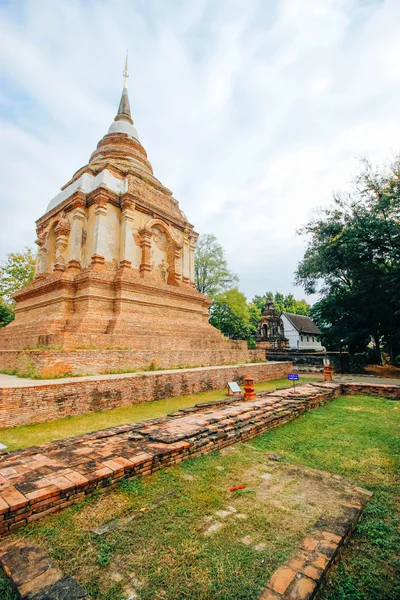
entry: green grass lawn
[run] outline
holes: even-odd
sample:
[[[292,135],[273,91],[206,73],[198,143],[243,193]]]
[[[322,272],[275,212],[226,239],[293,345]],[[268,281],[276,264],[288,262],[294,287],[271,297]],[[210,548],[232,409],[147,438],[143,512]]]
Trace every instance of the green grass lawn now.
[[[135,590],[139,600],[161,599],[176,600],[255,600],[273,570],[283,563],[320,513],[334,508],[334,489],[323,492],[312,479],[287,477],[293,463],[329,471],[349,477],[374,492],[339,564],[322,595],[323,600],[398,600],[400,596],[398,550],[400,546],[399,522],[400,406],[397,402],[370,397],[354,396],[339,398],[327,405],[245,444],[237,444],[223,451],[191,460],[143,479],[122,482],[118,489],[88,499],[62,513],[32,524],[17,534],[38,542],[60,565],[62,569],[85,585],[94,600],[124,600]],[[124,517],[149,506],[151,510],[138,514],[137,518],[101,536],[94,535],[90,529],[115,517]],[[0,581],[0,599],[15,600],[5,576]],[[271,463],[266,457],[268,452],[277,452],[285,456],[283,463]],[[247,489],[234,494],[229,492],[229,486],[246,482]],[[210,536],[205,532],[218,520],[223,525]],[[267,470],[272,480],[267,482],[259,476]],[[246,535],[252,539],[250,545],[244,542]],[[219,511],[231,512],[220,518]],[[261,550],[255,547],[260,543],[265,544]]]
[[[178,397],[132,405],[125,407],[92,413],[84,415],[65,418],[43,423],[0,430],[0,442],[6,445],[9,451],[14,450],[83,434],[105,428],[123,424],[130,423],[161,417],[178,410],[199,403],[226,398],[226,389],[204,392]],[[256,392],[271,391],[279,387],[288,386],[288,379],[279,379],[255,384]],[[309,377],[301,377],[301,382],[311,381],[316,378]]]

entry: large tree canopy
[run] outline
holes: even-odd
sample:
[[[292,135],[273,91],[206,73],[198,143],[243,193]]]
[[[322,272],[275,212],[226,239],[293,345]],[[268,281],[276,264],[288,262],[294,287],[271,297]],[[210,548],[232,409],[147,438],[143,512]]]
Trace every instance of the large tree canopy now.
[[[225,256],[224,250],[217,240],[215,234],[202,234],[198,240],[195,251],[195,277],[196,289],[200,292],[208,295],[213,298],[220,293],[234,286],[238,281],[238,276],[233,273],[229,270]]]
[[[218,295],[214,300],[210,308],[210,323],[214,326],[219,329],[227,336],[233,339],[237,339],[250,340],[255,333],[256,329],[254,325],[252,311],[247,303],[246,298],[238,289],[232,289]]]
[[[253,304],[258,307],[261,313],[264,311],[268,297],[272,297],[276,309],[279,314],[283,312],[288,312],[296,314],[309,316],[311,307],[304,299],[300,300],[296,300],[292,294],[285,295],[279,292],[271,293],[273,292],[266,292],[263,296],[257,295],[252,299]]]
[[[32,281],[35,271],[35,256],[30,248],[25,248],[23,252],[17,253],[11,253],[7,255],[7,260],[0,267],[0,296],[3,303],[8,305],[13,304],[12,295],[26,285]]]
[[[14,312],[10,306],[0,303],[0,328],[5,326],[9,324],[14,318]]]
[[[366,161],[362,161],[362,168],[350,193],[334,195],[332,206],[319,212],[299,233],[308,237],[308,243],[304,257],[298,266],[296,274],[296,282],[302,285],[307,293],[320,292],[322,299],[313,306],[312,314],[323,332],[323,342],[331,347],[337,347],[342,339],[351,351],[364,348],[372,336],[378,349],[383,340],[393,362],[400,348],[400,156],[388,168],[375,169]]]
[[[35,258],[31,249],[27,248],[22,253],[12,253],[8,254],[7,259],[0,267],[0,327],[4,327],[14,319],[14,302],[11,295],[29,283],[34,278],[35,264]]]

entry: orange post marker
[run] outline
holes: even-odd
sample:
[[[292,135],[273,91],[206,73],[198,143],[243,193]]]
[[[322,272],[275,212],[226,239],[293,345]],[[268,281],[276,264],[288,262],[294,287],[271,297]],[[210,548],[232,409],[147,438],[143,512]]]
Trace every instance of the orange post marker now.
[[[247,401],[252,400],[256,398],[256,395],[254,387],[254,378],[253,378],[249,375],[244,378],[244,400]]]
[[[329,382],[333,381],[332,380],[332,369],[329,363],[324,365],[324,381]]]

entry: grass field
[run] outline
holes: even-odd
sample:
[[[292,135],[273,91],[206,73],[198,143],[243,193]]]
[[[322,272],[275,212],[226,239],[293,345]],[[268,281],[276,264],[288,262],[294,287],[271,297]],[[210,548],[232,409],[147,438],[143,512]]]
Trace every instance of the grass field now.
[[[398,550],[400,543],[398,510],[400,450],[399,446],[400,412],[398,403],[371,397],[343,397],[280,428],[267,433],[246,444],[238,444],[223,451],[192,460],[138,481],[123,482],[117,490],[88,499],[83,503],[28,527],[18,533],[38,542],[59,563],[65,572],[77,578],[96,600],[125,600],[134,592],[139,600],[164,598],[171,600],[255,600],[272,571],[283,562],[320,513],[336,509],[333,490],[327,492],[303,475],[291,476],[294,463],[347,476],[374,492],[337,569],[323,593],[323,600],[397,600],[400,596]],[[120,518],[119,526],[102,535],[95,535],[90,529],[115,518]],[[0,583],[0,597],[5,600],[15,600],[4,576]],[[284,454],[285,460],[278,464],[268,461],[267,452]],[[245,482],[248,488],[234,494],[229,492],[229,486]]]
[[[226,397],[226,389],[204,392],[178,397],[142,403],[110,410],[91,413],[86,415],[70,417],[33,425],[21,426],[0,431],[0,442],[6,445],[9,451],[82,434],[113,426],[161,417],[180,409],[192,406],[197,403],[208,402]],[[261,382],[254,385],[257,392],[266,391],[271,391],[279,387],[288,386],[288,379],[279,379],[267,382]],[[301,382],[311,381],[314,377],[301,377]]]

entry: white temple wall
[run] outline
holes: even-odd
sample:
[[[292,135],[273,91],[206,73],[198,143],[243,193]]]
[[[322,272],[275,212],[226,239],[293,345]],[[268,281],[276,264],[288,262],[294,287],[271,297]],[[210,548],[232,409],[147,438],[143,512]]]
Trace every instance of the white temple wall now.
[[[118,270],[121,261],[129,261],[134,269],[140,270],[143,256],[140,231],[154,221],[151,216],[133,208],[125,208],[124,211],[110,203],[103,205],[95,203],[88,208],[75,208],[69,213],[55,217],[54,223],[50,228],[45,244],[45,250],[38,261],[38,272],[53,272],[58,247],[66,267],[71,260],[79,262],[82,268],[90,267],[94,253],[103,256],[107,264]],[[178,278],[187,281],[194,281],[194,240],[180,229],[164,222],[161,218],[159,223],[152,226],[150,261],[153,273],[168,282],[168,276],[176,273]],[[55,228],[68,221],[65,232],[55,233]],[[61,235],[63,236],[64,244],[56,240]]]

